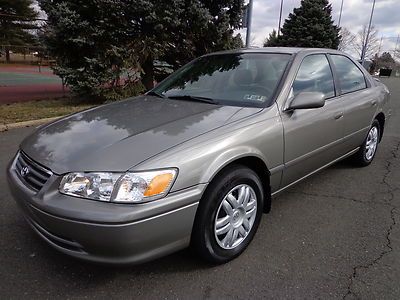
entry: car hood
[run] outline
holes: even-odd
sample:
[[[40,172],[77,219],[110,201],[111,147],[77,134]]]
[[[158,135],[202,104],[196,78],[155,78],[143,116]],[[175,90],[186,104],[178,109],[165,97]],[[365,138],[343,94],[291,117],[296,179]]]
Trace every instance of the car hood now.
[[[21,150],[34,160],[58,174],[76,171],[125,171],[143,161],[167,149],[214,129],[257,112],[260,108],[245,108],[230,106],[225,106],[196,102],[163,99],[152,96],[142,96],[102,106],[69,116],[41,128],[24,140],[21,146]]]

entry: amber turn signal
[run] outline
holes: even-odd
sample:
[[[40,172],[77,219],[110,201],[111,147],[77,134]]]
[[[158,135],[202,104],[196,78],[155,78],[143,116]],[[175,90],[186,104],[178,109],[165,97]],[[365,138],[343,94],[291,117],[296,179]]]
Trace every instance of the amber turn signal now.
[[[173,175],[172,173],[165,173],[156,176],[152,179],[148,186],[143,195],[147,197],[153,196],[161,194],[167,190],[169,188],[174,176]]]

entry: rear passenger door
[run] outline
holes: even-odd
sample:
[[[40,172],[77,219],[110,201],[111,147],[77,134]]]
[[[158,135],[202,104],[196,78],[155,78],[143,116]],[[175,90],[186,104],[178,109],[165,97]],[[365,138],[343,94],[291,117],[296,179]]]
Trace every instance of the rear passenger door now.
[[[343,103],[344,115],[343,119],[344,123],[344,145],[349,151],[356,148],[362,144],[371,124],[371,121],[376,111],[377,104],[377,100],[374,98],[370,88],[368,88],[368,83],[361,69],[361,65],[359,66],[346,56],[338,54],[330,54],[329,56],[333,64],[333,67],[336,72],[338,81],[338,91]]]
[[[285,168],[281,185],[285,186],[303,177],[334,160],[345,153],[342,146],[343,130],[343,107],[340,99],[336,98],[336,94],[333,75],[326,54],[312,54],[305,57],[302,61],[298,70],[292,86],[292,91],[287,101],[290,102],[299,92],[322,92],[325,96],[326,101],[324,106],[320,108],[310,109],[299,109],[292,111],[285,111],[281,113],[284,129],[285,150],[284,154]]]

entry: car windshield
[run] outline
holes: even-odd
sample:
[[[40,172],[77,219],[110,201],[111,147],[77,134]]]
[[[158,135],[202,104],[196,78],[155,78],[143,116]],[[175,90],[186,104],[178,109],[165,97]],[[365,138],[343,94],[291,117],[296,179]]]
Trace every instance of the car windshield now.
[[[195,60],[182,68],[170,76],[151,91],[152,94],[174,99],[206,102],[224,105],[247,106],[254,106],[258,107],[263,106],[270,100],[279,82],[290,59],[291,55],[287,54],[265,53],[242,53],[240,54],[220,54],[205,56]]]

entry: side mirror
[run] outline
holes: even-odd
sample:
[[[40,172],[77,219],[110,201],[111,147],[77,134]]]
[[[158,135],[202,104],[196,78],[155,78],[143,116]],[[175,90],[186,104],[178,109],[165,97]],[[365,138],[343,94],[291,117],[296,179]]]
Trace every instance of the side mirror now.
[[[323,93],[317,92],[301,92],[293,98],[288,108],[289,110],[300,109],[306,109],[319,108],[324,106],[325,104],[325,97]]]

